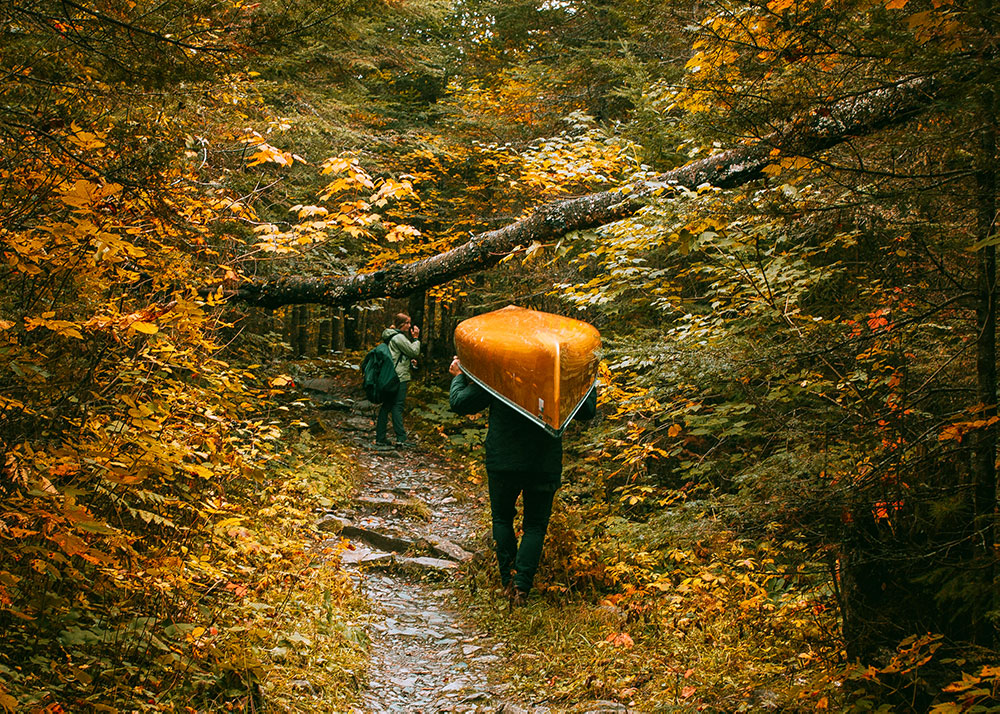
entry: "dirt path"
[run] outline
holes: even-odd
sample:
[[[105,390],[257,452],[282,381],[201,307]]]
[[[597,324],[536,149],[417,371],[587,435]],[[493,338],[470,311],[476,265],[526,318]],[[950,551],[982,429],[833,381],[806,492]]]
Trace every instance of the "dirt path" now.
[[[577,714],[627,714],[629,708],[615,702],[591,701],[551,708],[542,701],[525,702],[494,676],[498,662],[519,657],[516,649],[487,635],[467,616],[461,602],[469,572],[492,567],[493,555],[481,521],[488,508],[485,494],[472,491],[460,467],[428,448],[377,450],[372,447],[374,413],[370,405],[353,401],[353,382],[338,385],[335,379],[296,380],[308,390],[318,428],[335,432],[351,445],[354,458],[363,475],[357,496],[351,506],[323,514],[318,527],[351,544],[341,557],[355,584],[373,606],[365,628],[371,642],[368,684],[351,714],[465,712],[504,714],[548,714],[555,711]],[[497,598],[498,607],[506,607],[505,600]]]
[[[474,558],[492,557],[477,533],[477,510],[487,508],[479,496],[469,493],[457,468],[419,445],[412,450],[373,450],[370,407],[354,403],[327,380],[308,380],[313,402],[335,407],[317,412],[322,428],[340,431],[350,443],[364,478],[353,505],[321,516],[319,527],[351,543],[341,560],[374,609],[365,628],[371,640],[371,663],[368,673],[368,685],[354,714],[373,712],[492,712],[541,714],[550,711],[547,707],[515,705],[504,696],[505,687],[488,679],[493,664],[505,656],[505,645],[490,638],[465,617],[458,601],[460,590],[465,587],[463,567]]]
[[[342,514],[354,524],[345,528],[355,549],[344,558],[356,571],[358,585],[376,609],[367,628],[372,639],[372,662],[362,712],[464,712],[497,711],[503,703],[502,692],[488,682],[489,666],[503,655],[503,645],[489,639],[463,617],[457,603],[457,589],[462,587],[460,564],[473,556],[465,547],[474,548],[474,504],[457,499],[449,485],[451,474],[418,450],[373,454],[359,447],[359,459],[368,469],[367,495],[362,497],[353,513]]]

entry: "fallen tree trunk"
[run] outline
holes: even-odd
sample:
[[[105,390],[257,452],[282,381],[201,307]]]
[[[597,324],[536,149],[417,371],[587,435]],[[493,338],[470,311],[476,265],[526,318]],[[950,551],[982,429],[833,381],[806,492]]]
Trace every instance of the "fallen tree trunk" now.
[[[938,90],[938,83],[929,78],[915,78],[831,104],[790,120],[784,127],[750,144],[739,146],[661,174],[653,179],[613,190],[543,205],[525,217],[502,228],[478,234],[461,246],[428,258],[354,276],[284,277],[245,284],[236,290],[223,292],[226,297],[252,305],[273,308],[284,305],[310,303],[341,306],[379,297],[400,297],[495,265],[514,250],[533,241],[545,242],[570,232],[607,224],[634,214],[654,190],[682,186],[692,188],[705,184],[728,189],[762,177],[764,168],[775,162],[775,149],[783,156],[810,156],[855,137],[864,136],[905,121],[927,109]]]

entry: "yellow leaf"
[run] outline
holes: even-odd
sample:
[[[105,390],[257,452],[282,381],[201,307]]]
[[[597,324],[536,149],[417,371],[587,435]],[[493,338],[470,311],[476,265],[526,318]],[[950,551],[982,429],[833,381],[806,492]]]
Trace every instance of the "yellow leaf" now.
[[[7,694],[6,690],[0,688],[0,707],[2,707],[5,712],[16,712],[19,708],[19,702],[13,697]]]
[[[140,321],[136,321],[131,325],[134,330],[146,334],[154,334],[158,331],[158,327],[152,323]]]
[[[81,149],[87,150],[101,148],[107,145],[101,140],[104,136],[97,134],[83,131],[75,122],[71,124],[72,133],[69,137],[69,141]]]
[[[682,430],[682,426],[679,424],[674,424],[669,427],[668,432],[668,436],[672,438],[678,436]]]
[[[891,10],[896,9],[903,9],[909,0],[888,0],[885,5],[886,8]]]

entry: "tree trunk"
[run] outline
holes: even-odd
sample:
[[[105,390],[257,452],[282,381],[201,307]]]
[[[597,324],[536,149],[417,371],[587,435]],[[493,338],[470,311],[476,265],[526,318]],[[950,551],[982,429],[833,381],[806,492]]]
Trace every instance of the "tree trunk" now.
[[[417,325],[423,330],[425,320],[424,307],[426,293],[422,290],[410,294],[408,302],[408,314],[411,318],[412,324]]]
[[[343,307],[337,307],[333,319],[333,348],[335,352],[342,353],[345,348],[345,320]]]
[[[361,309],[357,311],[356,317],[358,328],[358,349],[365,350],[371,342],[369,335],[369,322],[370,310]]]
[[[357,317],[359,312],[354,308],[344,311],[345,348],[349,350],[359,350],[358,323]]]
[[[902,122],[928,107],[939,86],[930,78],[911,79],[792,118],[783,128],[751,144],[743,145],[669,171],[651,180],[613,190],[541,206],[526,217],[500,229],[484,232],[452,250],[409,264],[394,264],[382,270],[355,275],[312,278],[289,276],[263,281],[251,281],[234,291],[224,291],[225,296],[251,304],[272,308],[288,304],[314,303],[337,306],[354,304],[363,300],[389,296],[406,297],[415,292],[494,265],[519,246],[551,240],[572,231],[594,227],[630,216],[641,206],[643,200],[655,194],[708,184],[722,188],[736,187],[763,176],[763,169],[775,161],[775,151],[784,156],[809,156],[832,147],[852,137],[865,135]],[[205,288],[206,295],[216,288]]]
[[[310,338],[309,329],[310,305],[299,305],[296,314],[296,352],[298,356],[306,356],[309,351]]]
[[[431,361],[437,355],[436,346],[438,339],[438,329],[435,322],[436,300],[433,296],[428,295],[423,329],[427,334],[422,333],[423,342],[426,358]]]
[[[995,590],[995,520],[997,504],[996,454],[998,427],[994,424],[976,432],[973,461],[974,469],[974,543],[986,575],[985,584],[990,594],[977,614],[976,635],[979,644],[989,647],[994,644],[996,629],[985,613],[995,610],[997,598]],[[980,249],[978,255],[976,320],[977,332],[977,397],[982,409],[980,418],[987,420],[997,415],[997,343],[996,339],[997,297],[996,246],[989,244]],[[989,243],[994,235],[997,205],[996,197],[997,187],[996,167],[997,135],[994,91],[990,84],[984,83],[981,113],[983,124],[979,139],[980,149],[979,165],[976,172],[977,190],[977,214],[976,243]]]
[[[332,308],[324,307],[321,311],[318,321],[317,352],[321,356],[325,356],[331,351],[332,343],[332,320],[331,316]]]

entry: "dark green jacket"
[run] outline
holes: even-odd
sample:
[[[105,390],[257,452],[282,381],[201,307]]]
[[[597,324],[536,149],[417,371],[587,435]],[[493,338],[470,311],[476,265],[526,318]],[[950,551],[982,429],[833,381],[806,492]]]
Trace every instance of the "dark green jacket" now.
[[[452,411],[461,414],[470,414],[489,409],[488,431],[485,441],[485,465],[488,471],[531,471],[558,483],[562,466],[562,439],[551,435],[542,428],[496,398],[462,373],[453,378],[450,388],[450,406]],[[588,420],[596,415],[597,391],[593,388],[574,418]]]

